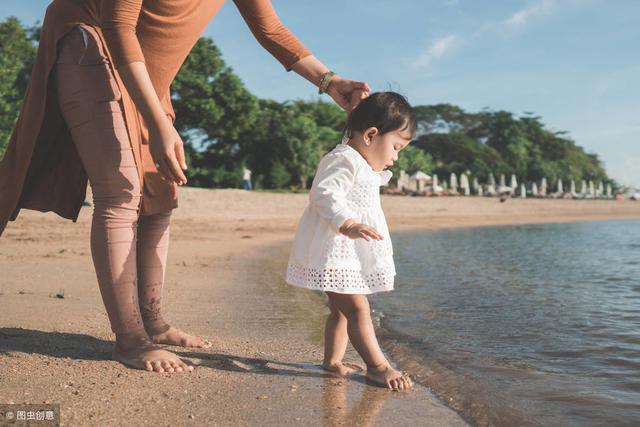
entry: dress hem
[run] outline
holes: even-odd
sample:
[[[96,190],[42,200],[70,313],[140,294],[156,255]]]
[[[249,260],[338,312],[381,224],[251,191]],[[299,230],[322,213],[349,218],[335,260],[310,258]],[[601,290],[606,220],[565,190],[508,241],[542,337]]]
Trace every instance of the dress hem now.
[[[324,292],[331,292],[341,294],[369,295],[376,293],[384,292],[388,292],[394,290],[394,287],[377,289],[377,290],[358,288],[360,289],[352,288],[334,288],[323,286],[312,286],[305,284],[294,282],[287,280],[286,283],[291,286],[303,289],[319,291]]]

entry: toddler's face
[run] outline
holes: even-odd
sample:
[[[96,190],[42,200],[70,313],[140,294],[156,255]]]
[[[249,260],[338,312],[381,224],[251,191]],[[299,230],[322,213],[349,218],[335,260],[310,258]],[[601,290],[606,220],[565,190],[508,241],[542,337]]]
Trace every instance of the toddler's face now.
[[[398,159],[398,153],[410,143],[413,135],[406,129],[404,130],[397,130],[388,132],[382,135],[375,135],[372,139],[365,154],[365,158],[375,171],[381,171],[392,166]]]

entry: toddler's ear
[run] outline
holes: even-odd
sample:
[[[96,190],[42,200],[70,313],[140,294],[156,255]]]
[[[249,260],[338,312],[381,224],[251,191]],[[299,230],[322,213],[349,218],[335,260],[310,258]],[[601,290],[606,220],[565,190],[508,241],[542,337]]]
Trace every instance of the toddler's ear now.
[[[371,127],[366,129],[363,133],[365,141],[367,144],[371,143],[374,137],[378,135],[378,129],[375,127]]]

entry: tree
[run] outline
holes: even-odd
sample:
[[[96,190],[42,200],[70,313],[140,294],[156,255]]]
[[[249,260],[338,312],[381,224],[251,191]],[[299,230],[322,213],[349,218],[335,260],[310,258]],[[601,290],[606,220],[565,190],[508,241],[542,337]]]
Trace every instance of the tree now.
[[[307,116],[316,123],[318,140],[323,152],[327,152],[334,148],[341,141],[344,127],[346,123],[347,115],[342,109],[333,103],[324,102],[320,100],[308,102],[299,100],[294,102],[294,106],[296,107],[300,114]]]
[[[347,114],[339,107],[336,104],[319,100],[307,102],[308,101],[296,100],[293,105],[302,113],[312,118],[319,127],[327,127],[341,133],[346,123]]]
[[[190,167],[187,171],[187,176],[192,185],[209,187],[236,186],[241,183],[241,165],[243,158],[241,153],[242,135],[246,135],[248,130],[252,128],[258,116],[258,100],[245,87],[233,70],[226,66],[219,50],[210,38],[200,38],[181,68],[172,85],[171,96],[177,119],[175,124],[186,143],[186,150]]]
[[[250,168],[257,174],[262,177],[262,181],[266,188],[279,188],[286,186],[294,185],[302,189],[307,188],[309,178],[312,177],[318,162],[323,153],[322,138],[327,132],[332,133],[331,129],[325,127],[320,131],[315,121],[305,114],[301,114],[297,106],[289,103],[279,103],[269,100],[261,100],[259,119],[245,138],[246,143],[242,146]],[[284,182],[285,175],[289,177],[288,181]]]
[[[36,49],[34,41],[38,38],[39,28],[24,28],[16,17],[10,17],[0,23],[0,159],[2,158],[20,110],[35,57]]]
[[[414,146],[408,146],[401,151],[400,152],[397,161],[391,169],[395,177],[399,177],[399,172],[402,170],[411,175],[419,171],[421,171],[430,174],[434,168],[433,160],[430,154]]]
[[[171,98],[177,117],[175,125],[185,141],[185,149],[189,166],[187,176],[191,185],[210,187],[240,186],[242,179],[241,169],[246,164],[253,172],[255,186],[266,188],[307,187],[321,156],[340,142],[347,114],[334,104],[320,100],[279,102],[258,99],[248,91],[233,70],[225,64],[220,51],[210,38],[200,38],[172,83]],[[588,153],[565,133],[547,129],[540,118],[529,112],[520,118],[507,111],[493,111],[485,109],[477,113],[470,113],[453,104],[417,105],[414,110],[418,123],[418,137],[416,142],[401,152],[393,171],[405,170],[411,174],[418,170],[443,175],[465,172],[485,181],[489,174],[515,174],[523,181],[538,181],[544,177],[551,182],[561,179],[588,180],[611,182],[597,154]],[[16,18],[9,18],[0,23],[0,158],[4,151],[20,109],[35,56],[41,28],[25,28]]]
[[[258,107],[258,101],[244,86],[240,79],[230,68],[226,66],[219,50],[210,38],[200,38],[182,66],[172,85],[172,102],[177,116],[176,127],[181,131],[200,129],[206,136],[207,142],[212,143],[232,144],[236,142],[240,134],[250,128],[256,119]]]
[[[311,118],[297,114],[287,125],[284,129],[283,142],[286,146],[286,157],[285,161],[289,166],[289,172],[298,179],[299,188],[306,189],[309,177],[312,177],[322,154],[322,148],[319,138],[316,124]]]

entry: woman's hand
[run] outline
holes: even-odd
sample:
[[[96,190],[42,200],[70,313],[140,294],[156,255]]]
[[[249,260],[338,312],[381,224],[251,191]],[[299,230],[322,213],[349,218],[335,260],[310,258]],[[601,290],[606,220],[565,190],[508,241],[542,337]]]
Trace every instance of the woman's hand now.
[[[167,118],[166,122],[155,128],[149,130],[149,144],[152,157],[159,172],[164,179],[183,185],[187,183],[187,179],[183,172],[187,168],[184,151],[184,144],[179,134]]]
[[[346,80],[336,74],[332,79],[327,90],[327,94],[332,97],[335,102],[346,111],[349,112],[358,105],[360,101],[368,96],[371,90],[367,83],[350,80]]]
[[[149,148],[156,167],[163,178],[181,185],[186,184],[187,180],[183,172],[187,168],[184,153],[183,142],[161,105],[150,78],[144,62],[136,61],[119,67],[118,71],[130,95],[148,127],[149,133]]]
[[[338,75],[333,75],[331,80],[327,89],[327,94],[342,108],[349,113],[360,101],[368,96],[371,90],[367,83],[358,81],[347,80]],[[330,70],[311,54],[301,59],[292,65],[291,69],[312,83],[317,86],[320,82],[322,76]]]
[[[365,224],[355,222],[351,220],[348,220],[340,227],[339,232],[352,239],[364,238],[366,241],[375,240],[383,240],[383,237],[373,228]]]

